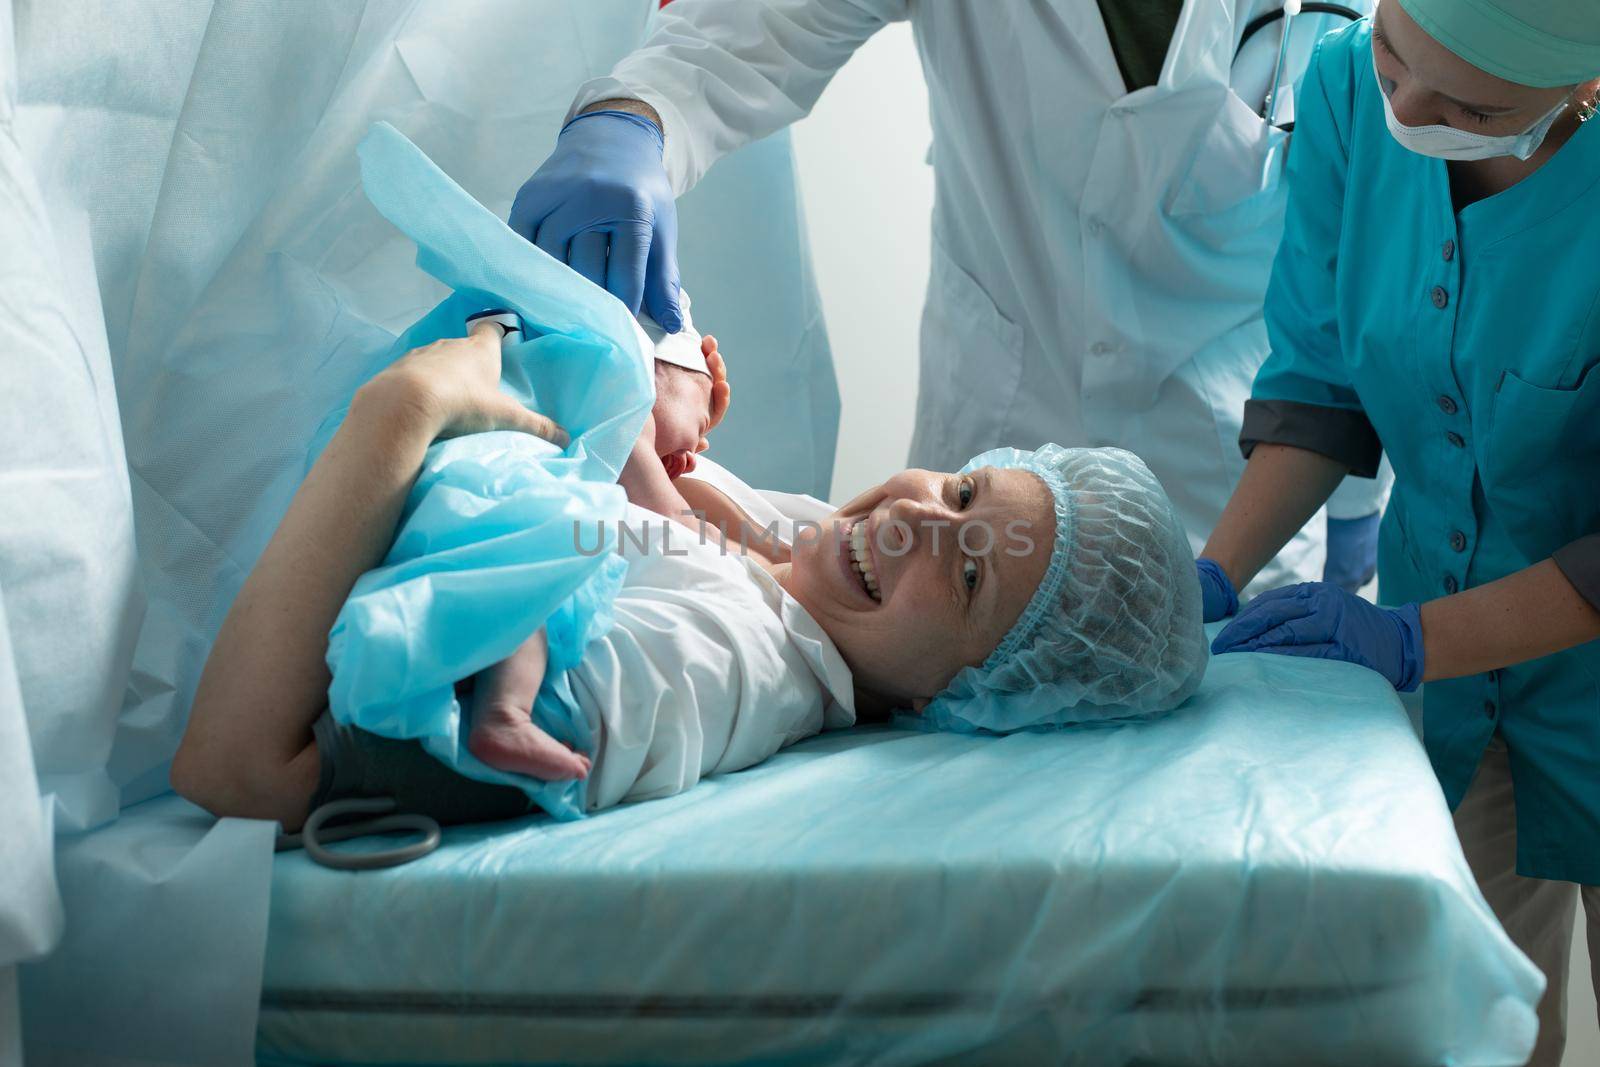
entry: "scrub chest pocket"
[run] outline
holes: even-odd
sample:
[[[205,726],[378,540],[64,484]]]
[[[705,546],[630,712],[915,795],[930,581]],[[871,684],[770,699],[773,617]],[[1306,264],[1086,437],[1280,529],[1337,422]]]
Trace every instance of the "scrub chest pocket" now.
[[[1513,370],[1505,371],[1495,392],[1486,454],[1482,464],[1485,495],[1497,515],[1501,518],[1518,550],[1531,560],[1543,559],[1573,539],[1600,531],[1600,372],[1592,355],[1575,387],[1564,389],[1534,385]]]

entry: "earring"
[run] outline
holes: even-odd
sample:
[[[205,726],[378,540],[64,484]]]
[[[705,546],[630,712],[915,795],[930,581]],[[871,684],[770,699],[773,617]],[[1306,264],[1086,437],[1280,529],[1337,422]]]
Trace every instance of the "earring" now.
[[[1576,111],[1580,122],[1586,122],[1600,114],[1600,87],[1597,87],[1594,92],[1587,101],[1577,104]]]

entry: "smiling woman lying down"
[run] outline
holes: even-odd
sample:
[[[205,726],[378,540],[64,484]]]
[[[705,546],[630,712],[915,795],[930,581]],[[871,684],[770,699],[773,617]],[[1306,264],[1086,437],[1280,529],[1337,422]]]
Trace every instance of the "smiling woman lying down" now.
[[[907,707],[932,727],[996,732],[1147,715],[1173,708],[1197,688],[1206,663],[1197,584],[1188,543],[1163,491],[1137,457],[1115,450],[995,450],[955,474],[907,470],[839,509],[819,529],[803,530],[789,544],[740,533],[743,511],[706,482],[666,478],[647,424],[620,481],[628,493],[627,575],[611,606],[613,627],[586,645],[566,680],[595,745],[575,754],[534,726],[528,713],[546,677],[544,627],[471,682],[472,753],[492,768],[544,778],[584,778],[586,810],[677,793],[709,774],[745,768],[821,730]],[[395,796],[401,807],[449,823],[516,816],[536,807],[523,790],[458,776],[413,743],[376,737],[329,716],[328,632],[358,577],[383,560],[427,448],[436,438],[509,428],[566,445],[563,431],[500,391],[499,332],[481,323],[465,338],[440,341],[408,354],[362,387],[334,439],[316,462],[227,616],[207,662],[171,776],[176,791],[220,816],[273,819],[296,831],[319,803],[351,796]],[[636,505],[641,499],[673,515],[673,523]]]

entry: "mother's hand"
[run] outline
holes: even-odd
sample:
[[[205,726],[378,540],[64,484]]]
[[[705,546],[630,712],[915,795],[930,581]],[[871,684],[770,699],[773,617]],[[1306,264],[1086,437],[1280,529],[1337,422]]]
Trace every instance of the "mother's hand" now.
[[[385,397],[416,411],[433,427],[435,437],[446,438],[494,430],[513,430],[532,434],[565,449],[570,436],[550,418],[532,411],[500,389],[502,329],[490,320],[473,323],[467,337],[442,339],[410,351],[364,386],[362,392]]]

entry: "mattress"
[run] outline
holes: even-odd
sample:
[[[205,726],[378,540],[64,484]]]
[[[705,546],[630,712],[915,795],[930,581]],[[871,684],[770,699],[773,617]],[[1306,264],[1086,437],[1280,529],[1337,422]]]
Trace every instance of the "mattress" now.
[[[319,868],[298,852],[276,858],[257,1049],[261,1063],[652,1064],[796,1063],[1511,1064],[1527,1056],[1542,979],[1505,937],[1470,880],[1429,763],[1400,703],[1380,676],[1352,665],[1254,655],[1218,657],[1198,695],[1177,713],[1132,726],[972,738],[871,726],[811,739],[748,771],[708,780],[688,793],[560,825],[544,818],[451,830],[439,852],[401,869],[352,873]]]

